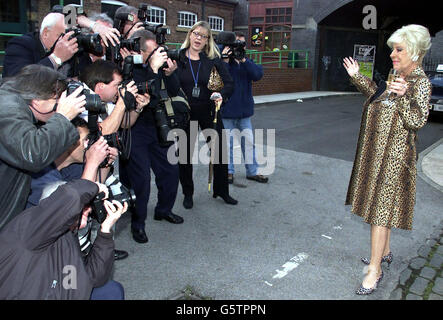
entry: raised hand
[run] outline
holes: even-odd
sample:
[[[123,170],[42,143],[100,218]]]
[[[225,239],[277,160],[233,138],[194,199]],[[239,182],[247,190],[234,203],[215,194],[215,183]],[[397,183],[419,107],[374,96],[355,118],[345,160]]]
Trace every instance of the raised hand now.
[[[64,91],[61,95],[59,99],[57,107],[56,112],[61,114],[65,116],[69,120],[71,120],[81,113],[85,111],[86,97],[83,95],[78,96],[83,89],[83,86],[79,86],[71,95],[67,96],[66,97],[67,91]]]
[[[353,76],[359,72],[359,65],[357,61],[350,57],[346,58],[344,58],[343,63],[344,61],[343,65],[347,72],[349,76],[353,77]]]

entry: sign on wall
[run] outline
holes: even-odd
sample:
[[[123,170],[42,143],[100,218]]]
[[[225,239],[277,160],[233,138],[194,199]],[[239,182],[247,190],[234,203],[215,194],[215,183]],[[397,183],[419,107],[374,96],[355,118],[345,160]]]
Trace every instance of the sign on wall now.
[[[354,44],[354,51],[353,58],[358,61],[360,68],[360,73],[366,76],[371,79],[373,79],[373,74],[375,59],[376,46],[372,45],[364,45]]]

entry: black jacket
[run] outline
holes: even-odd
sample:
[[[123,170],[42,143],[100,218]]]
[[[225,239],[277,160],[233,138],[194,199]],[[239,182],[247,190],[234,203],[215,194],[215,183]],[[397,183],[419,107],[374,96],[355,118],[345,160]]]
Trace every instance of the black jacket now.
[[[155,125],[154,114],[155,107],[157,106],[161,99],[160,94],[161,86],[162,78],[169,97],[173,97],[178,95],[180,88],[180,84],[176,71],[169,76],[164,75],[164,71],[160,69],[157,74],[153,72],[149,65],[143,66],[139,65],[135,65],[133,71],[133,79],[136,84],[152,80],[150,88],[150,102],[140,115],[135,125],[138,123],[146,122],[144,124]]]
[[[208,104],[210,95],[213,93],[207,88],[210,74],[213,67],[215,66],[219,74],[223,81],[224,85],[223,89],[220,92],[223,98],[223,102],[227,102],[233,93],[234,87],[233,80],[225,63],[219,58],[209,59],[204,52],[199,53],[201,64],[198,79],[198,85],[200,88],[200,97],[196,98],[192,97],[192,88],[195,83],[184,82],[184,73],[190,72],[189,61],[186,55],[186,49],[181,49],[179,54],[178,67],[177,71],[181,86],[187,96],[190,106],[197,105]]]
[[[68,119],[59,113],[55,113],[46,124],[36,127],[37,121],[26,103],[19,95],[0,88],[0,177],[1,181],[0,188],[0,231],[5,224],[24,209],[30,190],[31,178],[30,173],[40,171],[49,165],[80,138],[78,132]]]
[[[81,253],[77,236],[69,229],[78,222],[84,205],[90,202],[99,190],[96,184],[87,180],[76,180],[59,187],[52,195],[41,201],[39,205],[25,210],[6,225],[0,233],[0,299],[89,299],[93,288],[103,286],[109,279],[112,271],[114,255],[114,243],[111,232],[106,234],[99,231],[93,247],[85,259]]]
[[[47,54],[39,38],[39,32],[26,33],[22,36],[13,38],[7,43],[3,65],[3,77],[9,77],[16,74],[24,67],[31,64],[40,64],[49,67],[53,69],[54,67]]]

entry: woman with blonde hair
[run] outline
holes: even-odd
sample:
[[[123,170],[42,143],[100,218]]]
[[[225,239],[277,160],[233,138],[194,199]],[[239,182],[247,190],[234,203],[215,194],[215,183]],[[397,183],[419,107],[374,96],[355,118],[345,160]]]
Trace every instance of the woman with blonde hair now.
[[[351,58],[344,58],[344,66],[350,77],[352,83],[369,98],[364,104],[357,149],[346,199],[346,205],[352,205],[352,212],[362,217],[366,223],[371,224],[371,259],[362,258],[363,263],[368,264],[366,276],[356,294],[363,295],[371,294],[377,287],[383,277],[381,262],[392,263],[393,255],[390,250],[390,240],[391,228],[412,229],[413,212],[415,203],[416,183],[416,162],[417,156],[415,143],[417,130],[425,125],[429,112],[429,104],[432,85],[423,70],[421,64],[424,56],[431,45],[429,31],[425,27],[418,25],[407,25],[394,32],[387,42],[392,51],[390,56],[398,77],[386,86],[383,82],[378,86],[370,79],[359,73],[359,64]]]
[[[204,21],[198,21],[189,31],[180,51],[177,70],[182,88],[187,96],[191,111],[191,121],[197,121],[201,130],[213,128],[215,118],[217,134],[215,152],[213,198],[220,196],[226,203],[234,205],[238,202],[229,195],[227,151],[222,139],[223,124],[219,112],[215,112],[214,98],[219,95],[215,100],[221,103],[229,98],[233,91],[233,81],[228,70],[220,58],[221,56],[215,43],[211,29],[208,23]],[[191,131],[189,126],[187,132],[187,158],[186,163],[179,163],[180,181],[184,196],[183,206],[187,209],[193,208],[193,195],[194,191],[192,159],[192,154],[197,136],[197,131],[191,137]],[[224,85],[220,92],[213,92],[208,89],[208,83],[213,67],[220,76]]]

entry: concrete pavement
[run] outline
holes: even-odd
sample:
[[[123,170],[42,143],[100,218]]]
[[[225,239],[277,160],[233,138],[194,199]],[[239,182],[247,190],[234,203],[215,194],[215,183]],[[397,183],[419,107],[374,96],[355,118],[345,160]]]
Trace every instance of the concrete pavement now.
[[[367,297],[360,297],[353,294],[363,278],[363,267],[358,258],[369,255],[369,227],[344,206],[344,198],[352,166],[352,162],[283,149],[275,148],[275,169],[268,184],[260,184],[244,179],[244,165],[239,166],[230,194],[240,202],[237,206],[226,205],[219,199],[213,199],[207,191],[207,165],[194,165],[194,180],[196,187],[193,210],[185,210],[182,205],[181,187],[173,211],[185,218],[184,225],[172,225],[166,222],[157,222],[152,219],[155,203],[156,188],[153,180],[146,229],[150,242],[140,246],[130,236],[129,216],[123,217],[117,225],[116,248],[129,251],[130,257],[115,263],[114,279],[122,283],[125,288],[127,299],[179,299],[183,297],[217,299],[411,299],[441,299],[442,254],[441,243],[443,225],[440,221],[443,202],[429,202],[429,194],[441,199],[442,140],[420,154],[418,169],[417,200],[413,232],[395,232],[393,243],[394,261],[377,291]],[[254,97],[257,105],[281,101],[301,102],[305,100],[352,93],[302,92],[271,97]]]

